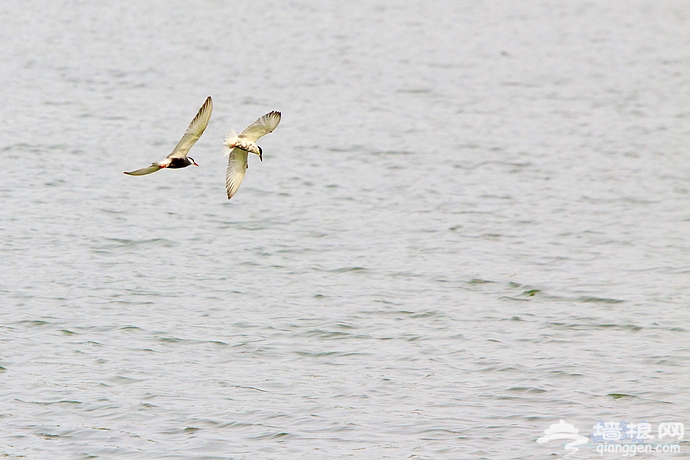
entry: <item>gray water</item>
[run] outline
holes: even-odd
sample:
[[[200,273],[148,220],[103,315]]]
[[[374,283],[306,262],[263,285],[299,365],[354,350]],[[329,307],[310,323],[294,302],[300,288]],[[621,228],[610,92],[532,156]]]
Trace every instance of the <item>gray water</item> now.
[[[689,422],[690,236],[690,2],[686,1],[227,2],[210,0],[197,2],[0,2],[1,114],[0,235],[0,457],[33,459],[128,458],[250,459],[259,458],[541,458],[565,455],[564,441],[536,444],[547,428],[562,418],[588,436],[597,421],[651,422]],[[229,128],[241,129],[269,110],[283,111],[281,126],[261,140],[265,161],[252,157],[243,185],[231,202],[225,198],[222,140]],[[134,178],[121,174],[166,157],[208,94],[216,102],[211,123],[191,153],[200,166]],[[600,457],[591,447],[578,451],[579,458]],[[684,438],[680,454],[649,457],[676,458],[690,451]]]

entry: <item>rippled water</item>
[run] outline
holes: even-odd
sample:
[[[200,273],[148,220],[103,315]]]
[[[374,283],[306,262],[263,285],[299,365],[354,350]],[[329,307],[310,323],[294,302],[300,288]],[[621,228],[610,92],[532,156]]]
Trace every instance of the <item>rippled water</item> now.
[[[690,2],[224,2],[200,2],[8,2],[1,4],[2,150],[0,226],[0,455],[10,458],[536,458],[565,454],[562,443],[536,444],[545,429],[562,418],[588,436],[597,421],[688,422],[689,266]],[[264,162],[252,158],[243,186],[231,202],[225,199],[222,139],[231,126],[239,130],[270,109],[283,111],[282,125],[262,140]],[[207,94],[216,102],[210,125],[191,153],[201,166],[136,178],[121,174],[167,156]]]

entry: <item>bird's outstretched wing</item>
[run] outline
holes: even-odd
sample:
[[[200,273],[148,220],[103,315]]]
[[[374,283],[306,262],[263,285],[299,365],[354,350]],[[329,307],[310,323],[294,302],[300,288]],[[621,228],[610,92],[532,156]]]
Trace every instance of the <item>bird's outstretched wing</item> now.
[[[150,166],[133,171],[129,172],[124,172],[124,174],[136,176],[140,176],[150,174],[157,171],[161,169],[161,166],[155,163]]]
[[[185,133],[173,150],[171,154],[168,155],[168,158],[182,158],[186,157],[190,149],[197,141],[203,133],[207,126],[212,113],[213,105],[211,97],[209,96],[199,110],[197,114],[190,124]]]
[[[223,150],[224,154],[228,155],[228,163],[226,171],[226,188],[228,199],[232,198],[239,188],[247,169],[247,160],[248,152],[239,148],[230,149],[230,148],[224,145]]]
[[[251,140],[251,141],[256,142],[261,137],[272,132],[278,125],[281,119],[281,113],[277,111],[273,111],[259,118],[240,133],[239,137]]]

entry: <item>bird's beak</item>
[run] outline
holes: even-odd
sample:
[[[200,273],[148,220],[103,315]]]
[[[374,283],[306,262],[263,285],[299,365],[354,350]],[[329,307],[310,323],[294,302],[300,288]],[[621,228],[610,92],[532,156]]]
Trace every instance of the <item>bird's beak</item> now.
[[[196,167],[200,166],[193,160],[192,159],[194,166],[198,166]]]
[[[262,152],[260,152],[259,155],[260,160],[262,163]]]

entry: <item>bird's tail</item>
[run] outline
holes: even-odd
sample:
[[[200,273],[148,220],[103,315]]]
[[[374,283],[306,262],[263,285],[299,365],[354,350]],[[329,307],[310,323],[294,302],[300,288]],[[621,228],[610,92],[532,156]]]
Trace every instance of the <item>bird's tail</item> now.
[[[238,136],[234,130],[235,129],[231,129],[225,137],[222,153],[225,156],[229,156],[232,150],[235,146],[239,140]]]
[[[226,134],[225,138],[225,142],[226,144],[230,144],[234,142],[238,137],[237,133],[231,127],[231,130]]]

